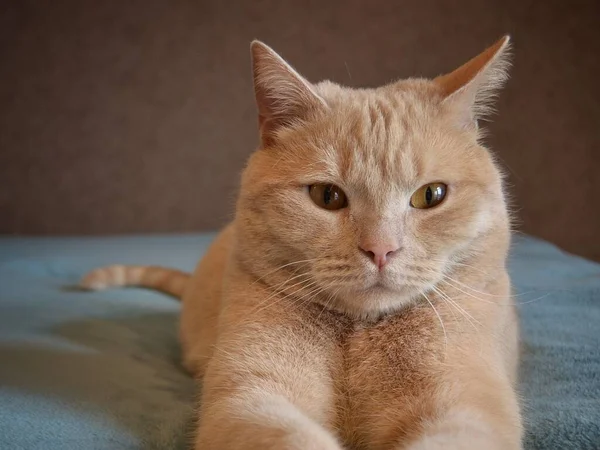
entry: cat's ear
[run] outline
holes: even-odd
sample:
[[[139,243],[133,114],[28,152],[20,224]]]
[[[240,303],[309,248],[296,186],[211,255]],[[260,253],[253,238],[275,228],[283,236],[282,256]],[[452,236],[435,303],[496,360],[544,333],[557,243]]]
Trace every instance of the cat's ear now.
[[[326,108],[326,103],[315,91],[314,87],[288,64],[273,50],[262,42],[254,40],[251,45],[253,76],[255,94],[258,111],[260,132],[263,145],[267,144],[275,135],[276,131],[280,128],[300,121],[319,108]]]
[[[499,89],[503,86],[508,77],[510,50],[510,37],[507,35],[478,55],[451,73],[437,77],[434,81],[440,89],[444,98],[443,102],[448,106],[456,117],[460,126],[467,128],[477,128],[477,121],[483,118],[493,110],[493,102]]]

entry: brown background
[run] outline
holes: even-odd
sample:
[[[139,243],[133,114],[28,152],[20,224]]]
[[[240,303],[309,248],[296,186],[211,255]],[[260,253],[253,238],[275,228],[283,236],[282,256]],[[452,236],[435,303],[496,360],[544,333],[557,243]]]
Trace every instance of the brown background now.
[[[25,0],[0,3],[0,234],[79,234],[193,231],[216,228],[230,218],[240,170],[256,142],[255,118],[249,68],[249,42],[253,37],[267,41],[311,80],[327,78],[353,86],[372,86],[410,75],[433,76],[459,65],[507,31],[513,34],[516,58],[511,81],[501,97],[490,142],[510,173],[510,187],[523,230],[550,240],[574,252],[600,260],[600,176],[599,124],[600,120],[600,7],[597,1],[474,0],[460,1],[411,0],[261,1],[159,1]]]

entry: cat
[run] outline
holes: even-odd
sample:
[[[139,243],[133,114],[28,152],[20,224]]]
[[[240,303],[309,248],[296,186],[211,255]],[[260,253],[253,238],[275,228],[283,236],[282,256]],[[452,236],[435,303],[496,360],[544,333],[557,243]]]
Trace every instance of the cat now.
[[[406,79],[373,89],[349,89],[328,81],[311,84],[269,47],[255,40],[251,48],[260,143],[244,170],[234,221],[218,235],[192,275],[158,267],[113,266],[92,271],[81,283],[90,290],[128,284],[151,287],[182,298],[180,335],[186,368],[203,384],[198,427],[194,440],[196,449],[363,449],[384,450],[467,449],[502,450],[522,448],[522,423],[516,385],[518,361],[518,321],[505,264],[510,241],[510,221],[501,173],[490,151],[482,145],[478,122],[489,113],[494,96],[507,78],[510,45],[508,35],[453,72],[433,79]]]

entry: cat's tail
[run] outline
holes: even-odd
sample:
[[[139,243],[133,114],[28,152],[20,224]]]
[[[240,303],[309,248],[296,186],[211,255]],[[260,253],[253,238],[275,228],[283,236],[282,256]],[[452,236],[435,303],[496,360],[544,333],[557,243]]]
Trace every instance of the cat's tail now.
[[[157,290],[178,298],[182,296],[190,276],[190,274],[174,269],[152,266],[112,265],[94,270],[85,275],[81,281],[80,286],[85,289],[92,290],[100,290],[112,287],[135,286],[144,287]]]

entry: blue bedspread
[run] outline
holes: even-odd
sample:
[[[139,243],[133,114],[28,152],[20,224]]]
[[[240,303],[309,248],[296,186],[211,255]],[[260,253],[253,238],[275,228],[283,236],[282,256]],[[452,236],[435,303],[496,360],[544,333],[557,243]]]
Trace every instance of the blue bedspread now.
[[[215,235],[193,235],[95,238],[0,238],[0,449],[74,450],[91,449],[183,449],[189,447],[193,418],[194,383],[180,368],[176,329],[179,304],[171,299],[154,292],[132,289],[85,293],[70,289],[87,270],[113,262],[169,265],[190,270]],[[524,398],[527,426],[526,449],[600,449],[600,265],[569,255],[542,241],[519,237],[515,239],[510,266],[518,294],[523,324],[523,357],[521,391]]]

